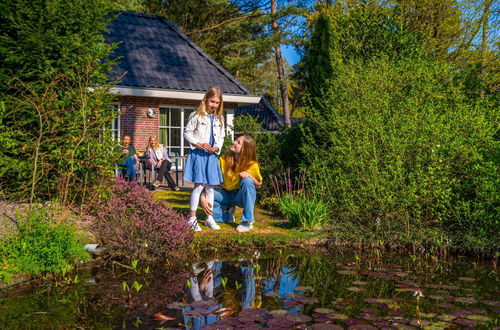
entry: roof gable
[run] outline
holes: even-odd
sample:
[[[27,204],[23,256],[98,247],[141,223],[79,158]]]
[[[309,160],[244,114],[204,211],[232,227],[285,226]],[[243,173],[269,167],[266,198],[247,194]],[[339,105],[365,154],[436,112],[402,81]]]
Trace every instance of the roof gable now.
[[[111,79],[120,79],[119,85],[123,86],[156,88],[195,91],[205,91],[211,86],[219,86],[223,93],[240,94],[249,94],[248,90],[235,78],[204,52],[165,18],[161,17],[137,13],[120,11],[118,16],[108,26],[109,32],[105,33],[107,43],[119,43],[110,58],[118,58],[118,64],[114,66],[114,71],[111,75]]]

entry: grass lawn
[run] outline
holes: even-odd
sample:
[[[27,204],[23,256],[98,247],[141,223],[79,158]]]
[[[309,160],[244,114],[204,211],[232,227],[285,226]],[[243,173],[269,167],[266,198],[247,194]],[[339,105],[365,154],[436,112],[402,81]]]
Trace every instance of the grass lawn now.
[[[318,236],[313,233],[301,231],[289,227],[287,221],[276,217],[269,212],[258,207],[255,210],[255,221],[253,229],[246,233],[237,233],[235,229],[241,217],[242,209],[236,206],[235,218],[237,223],[232,225],[223,223],[219,223],[221,229],[217,231],[212,230],[204,225],[205,213],[200,209],[196,213],[203,231],[195,233],[194,244],[196,248],[203,249],[238,248],[247,248],[258,247],[262,248],[273,247],[281,247],[293,245],[298,246],[308,243],[309,239]],[[191,190],[186,191],[154,191],[155,198],[159,200],[165,200],[169,206],[187,216],[189,209],[189,201]]]

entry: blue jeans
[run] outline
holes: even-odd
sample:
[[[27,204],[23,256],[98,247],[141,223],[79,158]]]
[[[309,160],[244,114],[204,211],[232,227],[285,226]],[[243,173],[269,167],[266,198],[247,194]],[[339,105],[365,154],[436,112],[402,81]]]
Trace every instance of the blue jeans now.
[[[228,191],[224,189],[220,188],[215,189],[214,194],[213,217],[216,222],[223,222],[223,212],[222,208],[227,209],[235,205],[243,208],[243,213],[241,221],[250,222],[254,222],[254,210],[256,198],[256,186],[251,178],[240,179],[240,189]]]
[[[132,181],[136,179],[136,162],[135,157],[131,156],[128,160],[122,163],[118,164],[119,167],[125,168],[126,172],[125,176],[127,177]]]

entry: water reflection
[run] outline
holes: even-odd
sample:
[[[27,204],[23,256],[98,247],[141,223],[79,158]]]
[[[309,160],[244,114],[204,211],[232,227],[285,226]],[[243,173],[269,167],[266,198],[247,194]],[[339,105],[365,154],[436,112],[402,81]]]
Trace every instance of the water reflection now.
[[[258,259],[240,259],[237,263],[214,260],[204,263],[197,263],[192,266],[193,274],[189,277],[186,289],[188,293],[188,305],[182,309],[184,324],[186,329],[200,329],[221,320],[221,316],[229,316],[250,309],[257,309],[261,307],[287,309],[289,314],[298,314],[301,310],[301,304],[296,302],[292,297],[299,282],[299,278],[296,274],[295,268],[273,264],[264,271],[264,276],[260,277],[259,273],[262,268]]]
[[[462,326],[491,328],[500,325],[499,278],[495,268],[470,258],[454,258],[437,262],[431,259],[390,256],[375,259],[346,256],[298,253],[285,255],[281,253],[267,258],[254,257],[230,261],[210,260],[166,273],[164,268],[150,269],[145,264],[132,271],[131,267],[99,268],[99,275],[79,273],[80,282],[70,285],[56,285],[50,290],[29,287],[30,291],[13,290],[0,298],[0,328],[115,328],[122,327],[146,329],[165,328],[207,329],[275,327],[347,328],[351,326],[370,327],[458,327]]]

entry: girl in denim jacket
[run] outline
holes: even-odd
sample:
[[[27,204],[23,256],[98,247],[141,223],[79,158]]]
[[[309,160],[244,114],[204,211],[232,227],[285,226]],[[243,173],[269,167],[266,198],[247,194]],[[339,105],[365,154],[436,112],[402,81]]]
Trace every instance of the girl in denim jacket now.
[[[184,137],[191,145],[184,171],[184,180],[195,183],[191,196],[190,203],[189,224],[194,231],[201,231],[196,215],[201,193],[205,188],[205,194],[208,201],[213,205],[214,195],[214,187],[222,183],[223,179],[217,155],[220,153],[224,140],[225,133],[223,119],[223,100],[221,90],[217,87],[210,87],[204,96],[196,112],[193,112],[190,116],[184,131]],[[206,225],[211,229],[216,230],[220,229],[211,215],[206,218]]]

